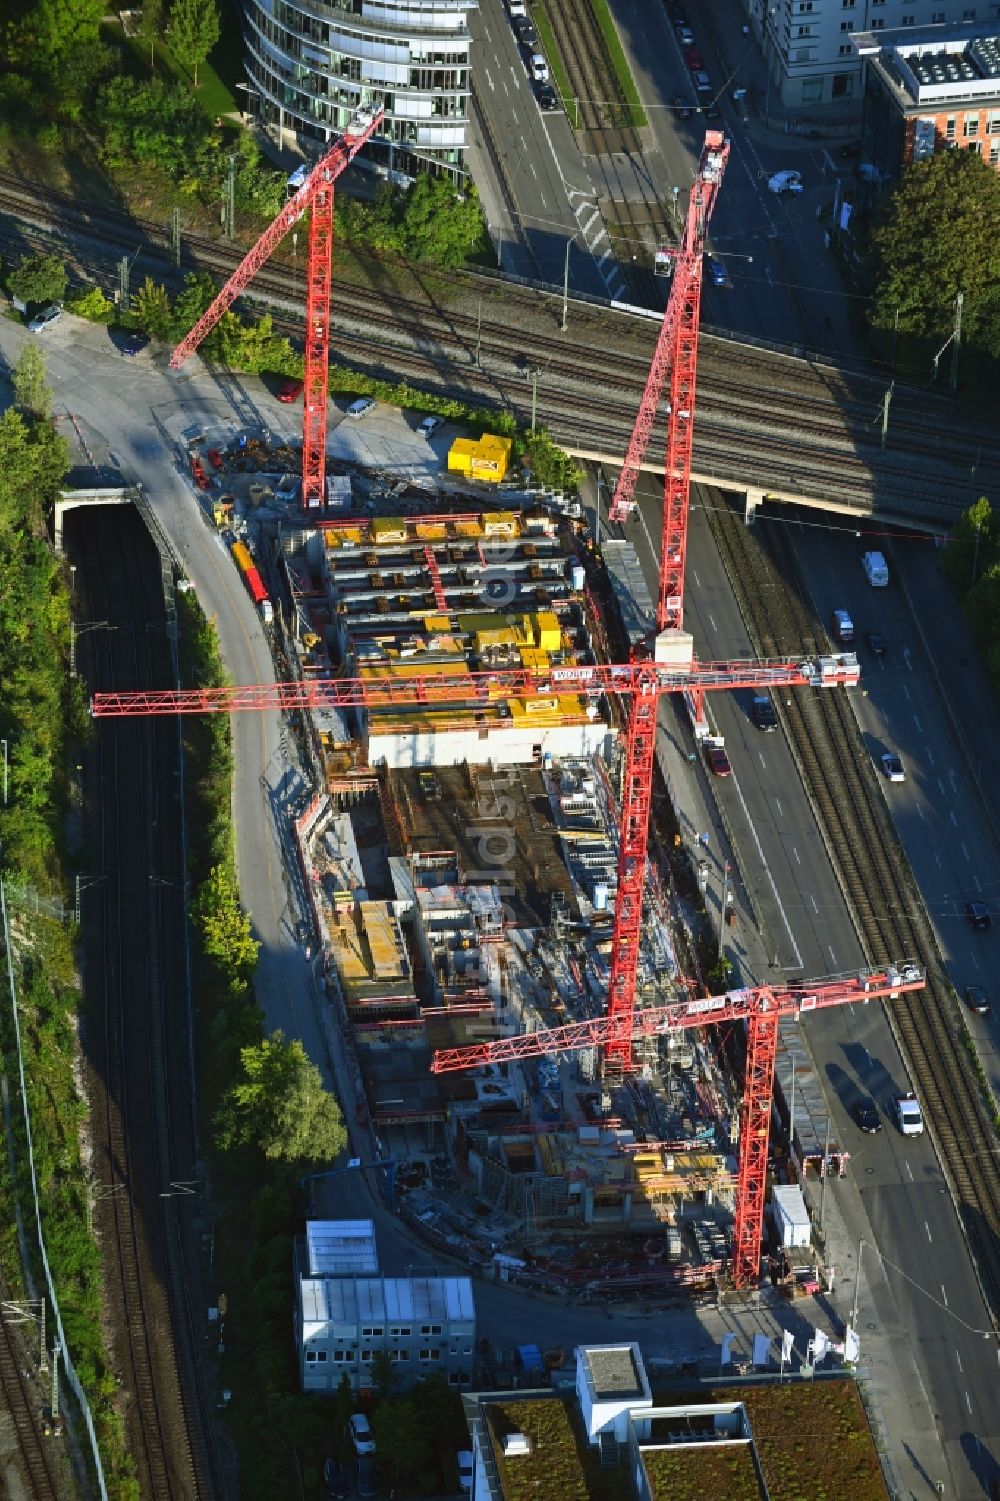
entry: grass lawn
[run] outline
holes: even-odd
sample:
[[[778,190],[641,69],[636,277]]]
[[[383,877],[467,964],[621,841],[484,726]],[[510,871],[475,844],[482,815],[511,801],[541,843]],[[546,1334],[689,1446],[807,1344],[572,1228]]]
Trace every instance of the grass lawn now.
[[[210,58],[198,68],[198,88],[193,91],[204,112],[212,119],[242,110],[246,99],[234,85],[246,79],[242,63],[243,50],[238,18],[230,6],[224,5],[221,11],[222,32]],[[149,51],[139,37],[127,37],[119,20],[102,24],[102,39],[122,52],[124,70],[138,78],[150,76]],[[194,75],[174,58],[165,42],[160,42],[154,48],[155,69],[158,76],[192,87]]]
[[[746,1406],[764,1477],[773,1501],[890,1501],[857,1385],[847,1378],[810,1384],[776,1383],[683,1393],[654,1393],[654,1401],[675,1406],[684,1401],[720,1402],[741,1400]],[[706,1488],[703,1496],[729,1495]]]
[[[727,1501],[761,1501],[762,1495],[749,1445],[728,1449],[679,1445],[666,1450],[645,1450],[643,1457],[654,1501],[704,1501],[708,1498],[723,1498]]]
[[[491,1435],[505,1501],[613,1501],[622,1501],[621,1473],[601,1470],[597,1450],[587,1445],[580,1420],[569,1401],[554,1397],[543,1399],[517,1399],[485,1404],[484,1411]],[[513,1433],[525,1433],[530,1445],[530,1453],[505,1459],[502,1446],[503,1436]]]
[[[647,118],[641,104],[636,86],[630,70],[606,0],[589,0],[605,41],[613,67],[629,107],[629,123],[637,128],[647,125]]]

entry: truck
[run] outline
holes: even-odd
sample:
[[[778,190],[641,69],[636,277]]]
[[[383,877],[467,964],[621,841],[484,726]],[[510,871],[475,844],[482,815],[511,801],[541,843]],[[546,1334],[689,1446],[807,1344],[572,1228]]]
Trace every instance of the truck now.
[[[884,555],[879,551],[868,551],[863,556],[862,563],[867,580],[870,586],[878,588],[887,587],[889,582],[889,571]]]
[[[914,1093],[907,1092],[897,1095],[896,1100],[896,1112],[899,1129],[902,1135],[907,1136],[921,1135],[925,1129],[919,1103]]]
[[[832,617],[832,633],[835,641],[839,644],[847,644],[854,642],[854,624],[847,610],[843,609],[834,609]]]

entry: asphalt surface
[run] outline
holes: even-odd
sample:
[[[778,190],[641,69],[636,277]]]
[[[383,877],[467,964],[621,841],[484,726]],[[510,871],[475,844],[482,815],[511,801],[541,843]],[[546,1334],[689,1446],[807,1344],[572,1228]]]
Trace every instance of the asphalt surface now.
[[[894,1092],[908,1087],[907,1074],[881,1007],[846,1007],[813,1017],[804,1032],[841,1141],[852,1153],[848,1181],[832,1186],[846,1219],[879,1247],[887,1289],[895,1304],[886,1317],[903,1324],[949,1466],[949,1495],[978,1497],[987,1456],[1000,1456],[1000,1417],[995,1399],[1000,1355],[995,1338],[983,1338],[990,1322],[947,1188],[928,1137],[903,1139],[893,1124]],[[866,545],[851,535],[799,525],[796,550],[822,620],[838,605],[851,609],[861,630],[883,631],[890,648],[882,664],[863,655],[864,689],[850,692],[858,719],[876,757],[884,746],[899,751],[908,767],[908,781],[884,789],[954,977],[986,983],[995,933],[971,933],[959,913],[963,899],[1000,893],[1000,868],[975,787],[962,764],[921,642],[898,587],[873,592],[865,581],[859,559]],[[725,736],[734,776],[712,786],[735,842],[743,921],[733,934],[731,954],[746,978],[766,979],[775,969],[814,977],[858,967],[863,959],[811,810],[782,734],[762,735],[751,725],[738,695],[711,695],[709,716]],[[685,621],[703,661],[749,654],[749,642],[696,492],[689,535]],[[641,522],[628,528],[655,598],[661,495],[647,480],[642,485]],[[694,742],[683,720],[665,708],[660,719],[682,762],[672,757],[672,777],[697,779],[703,797],[710,781],[702,766],[685,762]],[[850,1110],[862,1091],[877,1100],[885,1128],[875,1137],[864,1136],[851,1121]],[[710,907],[719,900],[724,847],[715,833],[710,844]],[[995,1073],[997,1018],[970,1018],[974,1035],[990,1038],[988,1060]],[[763,916],[766,940],[756,944],[745,899],[747,890]],[[928,619],[951,605],[947,590],[936,608],[922,588],[919,599]],[[901,569],[907,566],[907,551],[930,543],[897,544]],[[689,789],[681,803],[698,805]]]

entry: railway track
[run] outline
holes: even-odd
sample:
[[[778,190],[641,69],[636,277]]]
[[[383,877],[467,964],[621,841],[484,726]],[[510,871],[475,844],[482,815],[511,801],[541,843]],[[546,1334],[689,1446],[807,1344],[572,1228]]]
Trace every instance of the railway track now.
[[[904,956],[915,958],[926,968],[927,989],[886,1007],[937,1147],[993,1319],[1000,1318],[1000,1168],[996,1136],[982,1106],[980,1092],[961,1041],[961,1020],[919,891],[896,835],[846,693],[817,693],[799,689],[782,694],[777,706],[829,847],[869,963],[879,966]],[[786,528],[768,529],[766,549],[719,498],[710,524],[746,620],[753,646],[762,656],[829,651],[826,635],[809,607]]]
[[[117,1312],[116,1362],[127,1399],[126,1425],[144,1497],[194,1501],[223,1493],[194,1350],[189,1284],[177,1223],[174,1181],[193,1176],[187,1161],[174,1161],[187,1144],[188,1113],[174,1104],[189,1096],[190,1082],[172,1075],[182,1031],[170,999],[178,994],[177,913],[167,911],[165,891],[177,885],[176,820],[161,803],[165,787],[173,800],[176,743],[148,722],[137,722],[109,735],[99,731],[93,753],[101,789],[97,819],[101,917],[88,964],[88,997],[97,1015],[92,1062],[101,1082],[95,1113],[96,1222],[103,1236],[110,1306]],[[88,511],[86,526],[72,525],[68,535],[91,618],[106,620],[111,630],[90,637],[87,649],[92,683],[127,680],[136,685],[165,680],[169,659],[162,611],[155,611],[156,582],[149,565],[151,547],[138,516],[130,510],[110,521]]]
[[[586,134],[585,148],[598,155],[609,155],[617,152],[638,153],[642,150],[639,135],[631,120],[631,112],[598,21],[589,0],[544,0],[544,8],[551,23],[574,96],[574,104],[579,112],[573,126]],[[570,100],[565,103],[568,119]]]
[[[37,1397],[24,1373],[24,1356],[19,1348],[15,1333],[5,1316],[0,1318],[0,1391],[4,1408],[10,1416],[25,1477],[29,1483],[32,1501],[60,1501],[71,1493],[60,1471],[57,1453],[52,1447],[54,1440],[43,1437]]]

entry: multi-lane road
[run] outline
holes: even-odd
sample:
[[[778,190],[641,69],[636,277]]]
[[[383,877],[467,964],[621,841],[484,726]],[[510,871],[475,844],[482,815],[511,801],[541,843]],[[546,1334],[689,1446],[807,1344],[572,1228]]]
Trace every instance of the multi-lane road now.
[[[930,1138],[902,1138],[892,1121],[892,1095],[908,1086],[906,1070],[881,1007],[828,1012],[811,1019],[806,1034],[840,1140],[852,1154],[848,1184],[833,1186],[849,1223],[882,1253],[885,1278],[909,1341],[960,1496],[979,1496],[976,1455],[1000,1452],[1000,1415],[995,1398],[1000,1369],[997,1339],[983,1336],[991,1323]],[[978,896],[995,908],[1000,888],[1000,862],[980,795],[958,750],[949,712],[940,697],[927,647],[934,645],[934,630],[921,633],[905,598],[902,576],[919,547],[920,607],[926,622],[953,605],[944,582],[926,574],[929,541],[897,542],[890,555],[893,578],[888,590],[870,590],[859,563],[864,544],[851,532],[812,526],[796,526],[796,551],[821,621],[838,605],[851,609],[860,633],[882,631],[887,647],[885,658],[871,658],[862,646],[863,688],[851,693],[858,721],[875,759],[884,747],[900,752],[908,775],[905,784],[884,784],[897,829],[914,869],[954,982],[990,985],[997,934],[971,932],[961,915],[964,901]],[[741,873],[763,922],[767,965],[776,957],[783,973],[810,976],[861,966],[864,958],[794,761],[782,734],[763,735],[753,727],[741,696],[714,695],[709,713],[726,739],[734,776],[716,787],[737,844]],[[684,620],[704,661],[753,654],[747,632],[699,503],[711,503],[710,492],[701,492],[691,513]],[[640,507],[640,525],[629,528],[650,584],[655,588],[661,496],[647,481]],[[850,1115],[860,1093],[871,1094],[881,1109],[885,1128],[875,1137],[862,1135]],[[998,1017],[969,1019],[995,1077]],[[790,525],[780,516],[759,525]]]

